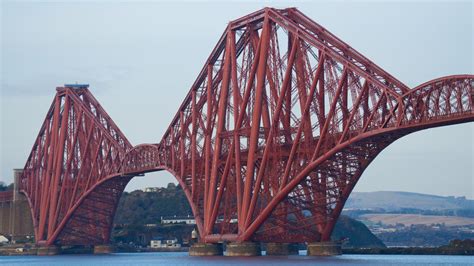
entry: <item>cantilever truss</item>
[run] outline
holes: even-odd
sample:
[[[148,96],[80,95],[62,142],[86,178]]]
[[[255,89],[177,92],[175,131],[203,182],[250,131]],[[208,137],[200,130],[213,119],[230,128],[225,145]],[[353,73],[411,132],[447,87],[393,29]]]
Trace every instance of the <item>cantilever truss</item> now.
[[[68,211],[76,205],[83,195],[105,177],[118,171],[126,152],[133,147],[106,113],[97,101],[86,88],[75,89],[65,88],[58,88],[57,93],[43,124],[24,169],[22,187],[27,194],[32,211],[34,228],[37,241],[53,238],[57,235],[56,229],[62,221],[66,221],[69,215]],[[122,191],[126,184],[123,185],[115,200],[110,202],[113,205],[107,206],[106,211],[113,211]],[[96,233],[96,227],[92,225],[91,233]],[[108,226],[102,234],[108,234]],[[101,205],[96,200],[96,209]]]
[[[223,241],[306,242],[328,240],[347,198],[365,169],[380,152],[395,140],[412,132],[433,127],[474,121],[473,102],[474,75],[462,75],[440,78],[411,89],[294,8],[280,10],[266,8],[229,23],[159,144],[141,144],[133,148],[87,89],[60,88],[25,167],[23,178],[23,190],[30,200],[37,242],[49,244],[60,243],[93,244],[108,242],[113,218],[118,199],[126,184],[134,175],[152,171],[167,170],[175,176],[184,190],[194,213],[202,241],[211,242]]]

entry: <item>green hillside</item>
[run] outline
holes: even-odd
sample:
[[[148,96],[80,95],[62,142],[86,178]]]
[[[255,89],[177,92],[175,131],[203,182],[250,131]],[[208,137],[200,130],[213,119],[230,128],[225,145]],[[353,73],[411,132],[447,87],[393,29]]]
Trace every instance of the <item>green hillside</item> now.
[[[344,244],[344,247],[358,248],[362,248],[385,247],[384,243],[378,238],[373,234],[370,231],[362,222],[356,220],[343,215],[338,218],[335,229],[333,232],[332,236],[331,236],[333,240],[339,240],[337,239],[347,238],[347,240]]]
[[[179,186],[175,186],[171,184],[166,188],[162,188],[155,192],[144,192],[140,190],[124,193],[120,200],[114,221],[116,225],[131,225],[137,228],[143,228],[142,225],[149,224],[159,224],[162,216],[182,216],[193,215],[183,191]],[[347,239],[345,245],[348,247],[384,247],[383,242],[370,232],[364,224],[346,216],[341,216],[335,227],[332,238],[338,240],[343,238]],[[180,239],[180,232],[175,232],[176,236]],[[182,238],[189,233],[185,230],[184,232]],[[172,232],[167,232],[167,234],[172,234]]]
[[[162,216],[183,216],[192,215],[192,212],[185,195],[183,191],[180,187],[170,183],[167,188],[163,188],[158,192],[145,192],[138,190],[131,192],[124,192],[120,200],[118,205],[114,222],[116,224],[142,225],[147,224],[159,224]]]
[[[345,205],[345,209],[383,209],[386,211],[390,211],[408,209],[431,210],[474,210],[474,200],[470,200],[463,197],[458,197],[448,196],[448,197],[433,195],[408,192],[390,191],[379,191],[375,192],[352,192]]]

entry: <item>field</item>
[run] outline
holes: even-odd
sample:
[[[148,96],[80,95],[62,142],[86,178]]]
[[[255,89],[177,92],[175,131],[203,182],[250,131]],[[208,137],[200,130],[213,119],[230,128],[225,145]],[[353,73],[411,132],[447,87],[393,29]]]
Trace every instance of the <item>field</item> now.
[[[361,219],[376,223],[380,222],[386,225],[391,225],[402,224],[406,226],[421,224],[427,225],[436,224],[443,224],[443,223],[447,226],[459,226],[474,225],[474,218],[461,217],[447,216],[440,216],[409,214],[367,214],[360,216]]]

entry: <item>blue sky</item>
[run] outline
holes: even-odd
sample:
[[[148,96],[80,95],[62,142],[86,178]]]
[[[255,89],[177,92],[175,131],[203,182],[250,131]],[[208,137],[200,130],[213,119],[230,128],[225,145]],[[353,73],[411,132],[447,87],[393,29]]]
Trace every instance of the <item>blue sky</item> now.
[[[454,74],[474,74],[473,2],[460,2],[350,2],[249,2],[134,2],[90,1],[60,2],[2,1],[1,6],[1,83],[0,180],[9,183],[12,179],[12,169],[23,167],[55,92],[55,87],[69,82],[91,83],[91,91],[133,144],[159,142],[170,121],[228,22],[265,6],[282,7],[295,6],[410,87],[438,77]],[[397,190],[474,198],[473,123],[421,131],[400,139],[382,152],[365,172],[355,191]],[[162,172],[134,178],[126,190],[131,190],[148,186],[162,186],[174,180],[172,175]]]

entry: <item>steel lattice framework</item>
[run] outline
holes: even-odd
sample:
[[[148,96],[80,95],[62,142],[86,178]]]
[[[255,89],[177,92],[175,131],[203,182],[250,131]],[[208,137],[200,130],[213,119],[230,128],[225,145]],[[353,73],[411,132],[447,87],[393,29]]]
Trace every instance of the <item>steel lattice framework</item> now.
[[[294,8],[280,10],[266,8],[229,23],[159,144],[144,144],[133,147],[87,88],[59,87],[23,171],[22,188],[30,203],[37,242],[41,244],[103,244],[109,241],[114,214],[121,194],[132,176],[153,171],[166,170],[174,175],[184,190],[193,211],[202,242],[231,241],[298,242],[328,241],[346,200],[365,169],[382,150],[396,140],[410,133],[428,128],[474,121],[473,100],[474,75],[449,76],[428,82],[413,89],[409,88],[338,38]]]

